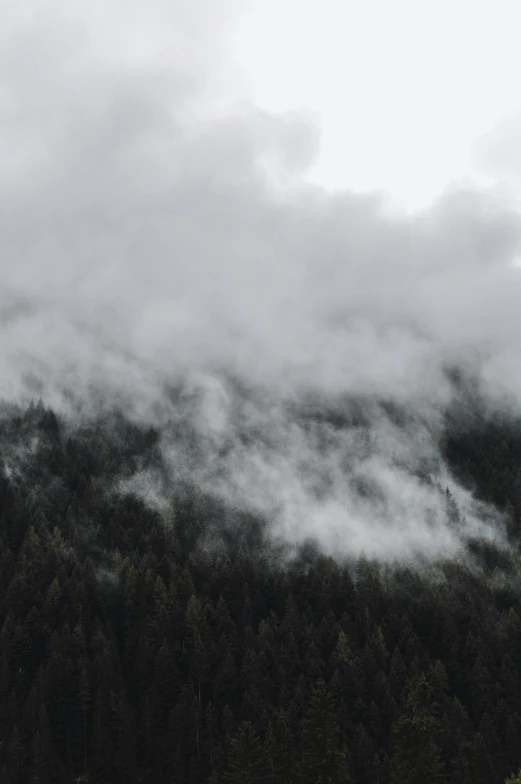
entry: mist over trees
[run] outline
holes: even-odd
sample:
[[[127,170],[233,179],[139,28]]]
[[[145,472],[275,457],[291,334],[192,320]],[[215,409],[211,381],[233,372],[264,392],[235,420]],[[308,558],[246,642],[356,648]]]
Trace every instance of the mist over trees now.
[[[521,494],[517,480],[521,430],[518,421],[476,415],[470,423],[448,414],[441,449],[452,472],[478,496],[507,512],[508,528],[505,545],[469,536],[457,557],[388,563],[364,558],[332,559],[310,540],[293,549],[270,537],[269,520],[227,507],[183,479],[173,485],[168,505],[132,493],[124,482],[162,465],[159,429],[135,425],[118,412],[72,426],[38,402],[25,409],[6,406],[0,424],[3,468],[0,482],[0,779],[7,784],[70,782],[282,783],[424,784],[428,782],[501,784],[521,767],[521,608],[519,547]],[[451,493],[441,491],[456,527],[459,509]]]
[[[0,503],[0,784],[503,784],[521,768],[521,394],[521,329],[520,288],[521,215],[506,197],[471,185],[451,187],[429,208],[409,215],[394,209],[384,194],[325,189],[305,179],[321,148],[318,118],[304,111],[269,112],[256,105],[231,54],[243,0],[76,1],[3,3],[0,36]]]

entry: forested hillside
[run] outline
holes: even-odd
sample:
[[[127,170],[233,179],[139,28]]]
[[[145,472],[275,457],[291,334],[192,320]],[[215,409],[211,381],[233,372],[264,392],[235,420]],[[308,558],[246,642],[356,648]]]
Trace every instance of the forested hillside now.
[[[225,784],[309,784],[345,782],[356,784],[501,784],[521,766],[521,585],[518,541],[521,512],[521,423],[476,416],[471,423],[448,417],[441,447],[453,473],[483,500],[492,502],[507,512],[509,544],[504,547],[469,538],[459,557],[406,565],[326,558],[310,540],[291,556],[269,538],[266,520],[224,507],[184,481],[177,485],[168,514],[121,487],[121,482],[148,467],[162,468],[158,430],[136,426],[117,414],[71,429],[40,404],[4,410],[0,435],[3,468],[0,483],[0,779],[3,784],[93,782],[112,784]]]

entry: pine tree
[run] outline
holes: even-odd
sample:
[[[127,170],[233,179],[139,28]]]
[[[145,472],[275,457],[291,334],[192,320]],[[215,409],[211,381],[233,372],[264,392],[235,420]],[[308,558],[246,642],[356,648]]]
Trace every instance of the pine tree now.
[[[286,714],[283,708],[279,708],[275,724],[275,739],[276,743],[275,754],[274,767],[276,779],[280,784],[292,784],[296,781],[298,764],[294,741]]]
[[[83,755],[84,773],[87,769],[87,718],[88,712],[91,702],[91,693],[88,673],[86,667],[83,667],[80,673],[78,691],[78,705],[80,710],[83,714]]]
[[[269,779],[268,772],[260,739],[251,723],[243,720],[231,741],[228,753],[228,763],[224,779],[231,784],[262,784]]]
[[[303,746],[300,775],[302,781],[308,784],[338,784],[349,781],[346,754],[344,750],[340,748],[340,730],[337,719],[335,706],[331,695],[324,681],[320,679],[313,690],[309,706],[304,719],[303,734]]]
[[[395,784],[438,784],[444,780],[443,769],[439,749],[436,742],[437,723],[434,715],[429,686],[423,673],[405,687],[400,713],[393,727],[394,741],[394,752],[391,759],[391,781]]]

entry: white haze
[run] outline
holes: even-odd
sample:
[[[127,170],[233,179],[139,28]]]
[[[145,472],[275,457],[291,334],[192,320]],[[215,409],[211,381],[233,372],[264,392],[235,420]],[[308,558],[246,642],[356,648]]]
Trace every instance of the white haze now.
[[[450,478],[436,448],[441,415],[453,395],[445,370],[460,364],[474,373],[481,391],[494,405],[519,407],[521,383],[521,284],[514,262],[520,249],[521,218],[487,193],[456,191],[414,218],[391,214],[383,197],[328,192],[298,182],[316,157],[321,134],[305,113],[276,116],[240,100],[242,81],[225,55],[237,8],[215,0],[184,2],[106,3],[24,3],[24,11],[4,10],[0,38],[0,224],[2,277],[0,291],[0,393],[6,401],[37,397],[70,416],[72,398],[82,401],[85,416],[115,404],[140,421],[161,424],[164,461],[173,475],[192,480],[235,505],[269,515],[274,534],[297,542],[314,535],[329,553],[367,553],[382,558],[454,553],[461,533],[449,527],[439,491],[414,472],[426,464],[435,482],[451,486],[465,517],[464,534],[483,532],[482,511]],[[354,398],[361,401],[365,425],[340,430],[324,423],[303,424],[305,407],[338,409]],[[160,479],[140,474],[133,485],[157,507],[167,508]],[[395,426],[378,403],[384,400],[404,405],[411,419],[405,427]],[[173,433],[176,416],[195,429],[196,455]],[[292,187],[276,188],[272,172],[285,172]],[[370,493],[356,490],[360,482],[370,486]],[[176,404],[173,390],[184,389]]]

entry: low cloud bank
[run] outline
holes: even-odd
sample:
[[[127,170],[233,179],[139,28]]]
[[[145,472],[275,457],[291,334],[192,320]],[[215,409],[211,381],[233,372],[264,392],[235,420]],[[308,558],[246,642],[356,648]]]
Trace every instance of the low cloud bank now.
[[[305,112],[273,116],[243,101],[218,114],[214,98],[240,89],[241,79],[225,56],[236,8],[196,2],[189,16],[176,5],[156,2],[124,14],[118,3],[107,4],[125,24],[109,26],[100,5],[54,3],[48,17],[35,2],[24,19],[10,11],[1,35],[0,234],[2,238],[2,284],[0,290],[0,396],[9,401],[40,397],[68,417],[89,416],[119,405],[131,418],[163,427],[162,452],[171,473],[192,478],[227,501],[271,516],[274,533],[295,541],[314,534],[329,552],[367,552],[382,558],[456,551],[464,534],[481,531],[483,514],[464,491],[451,484],[466,521],[458,532],[451,527],[437,486],[452,482],[437,449],[444,409],[455,399],[450,369],[469,375],[492,408],[519,409],[521,385],[521,280],[514,262],[520,251],[521,219],[486,192],[451,191],[432,208],[413,217],[390,215],[384,197],[325,192],[301,179],[319,149],[319,128]],[[283,189],[272,182],[276,172],[288,179]],[[324,412],[348,422],[333,425]]]

